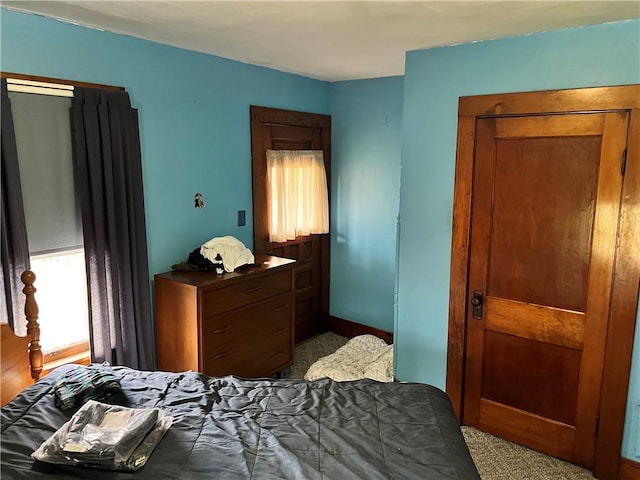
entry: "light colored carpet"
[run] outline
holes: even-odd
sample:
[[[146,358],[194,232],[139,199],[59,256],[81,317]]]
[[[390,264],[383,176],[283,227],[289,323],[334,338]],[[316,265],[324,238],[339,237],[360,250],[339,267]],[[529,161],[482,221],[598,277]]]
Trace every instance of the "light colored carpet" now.
[[[590,472],[567,462],[546,455],[514,443],[499,438],[471,427],[463,426],[462,431],[474,461],[483,480],[595,480]],[[302,379],[309,366],[318,359],[334,352],[348,341],[349,339],[329,332],[304,341],[296,346],[294,365],[283,373],[283,378]]]
[[[572,464],[525,447],[502,439],[468,426],[463,426],[462,431],[477,468],[483,480],[591,480],[595,479],[590,472]]]

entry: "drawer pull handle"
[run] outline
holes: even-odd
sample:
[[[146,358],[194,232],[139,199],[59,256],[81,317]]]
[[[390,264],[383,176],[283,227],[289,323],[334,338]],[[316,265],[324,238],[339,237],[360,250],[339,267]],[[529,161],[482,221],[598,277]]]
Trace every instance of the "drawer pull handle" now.
[[[261,288],[261,286],[256,286],[254,287],[253,287],[245,289],[245,293],[249,294],[254,293],[260,290]]]
[[[275,358],[280,356],[287,353],[285,352],[287,351],[281,350],[271,355],[271,358]]]
[[[273,335],[279,335],[285,332],[286,330],[286,328],[280,328],[280,329],[273,331]]]
[[[215,334],[219,334],[227,331],[232,328],[232,325],[227,325],[226,327],[212,331],[214,332],[211,333]]]
[[[227,352],[223,352],[214,356],[212,359],[214,361],[229,355],[231,353]]]
[[[277,312],[285,310],[288,306],[289,305],[285,304],[278,307],[274,308],[274,312]]]

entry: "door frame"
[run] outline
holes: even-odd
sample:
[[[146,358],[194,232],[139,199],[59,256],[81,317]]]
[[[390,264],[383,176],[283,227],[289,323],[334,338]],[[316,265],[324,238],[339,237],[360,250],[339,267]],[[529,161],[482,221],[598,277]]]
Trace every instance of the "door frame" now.
[[[464,375],[466,344],[467,299],[473,182],[475,132],[477,119],[485,117],[588,112],[623,110],[631,112],[627,141],[627,158],[623,186],[614,274],[611,296],[611,308],[606,343],[600,405],[600,420],[594,460],[594,475],[604,480],[616,478],[618,472],[627,398],[640,279],[640,250],[634,245],[634,239],[640,238],[640,134],[640,85],[600,87],[459,97],[458,124],[453,213],[453,222],[450,279],[446,391],[452,401],[457,418],[463,423]]]

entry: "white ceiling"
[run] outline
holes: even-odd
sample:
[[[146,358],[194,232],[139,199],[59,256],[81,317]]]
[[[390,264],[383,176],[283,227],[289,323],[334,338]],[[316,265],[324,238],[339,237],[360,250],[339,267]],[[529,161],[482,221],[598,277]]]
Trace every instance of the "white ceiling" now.
[[[167,44],[328,81],[333,81],[403,75],[406,51],[578,26],[597,24],[640,17],[640,1],[589,0],[583,1],[426,1],[368,1],[364,0],[250,1],[162,1],[154,0],[132,1],[56,1],[2,0],[1,5],[12,9],[37,13],[79,24]]]

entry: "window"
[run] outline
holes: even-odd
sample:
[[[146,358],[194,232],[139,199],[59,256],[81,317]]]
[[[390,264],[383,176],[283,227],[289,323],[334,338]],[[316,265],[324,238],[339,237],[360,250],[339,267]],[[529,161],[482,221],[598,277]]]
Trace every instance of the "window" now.
[[[44,354],[51,354],[81,343],[86,343],[88,348],[88,314],[86,273],[84,255],[84,249],[80,247],[75,249],[43,254],[30,254],[31,268],[37,274],[36,287],[38,291],[39,319],[41,334],[40,343]]]
[[[267,150],[267,193],[269,216],[269,241],[274,242],[285,242],[296,238],[301,235],[329,233],[328,193],[326,173],[322,151]]]
[[[67,88],[42,88],[25,93],[22,88],[9,84],[9,88],[18,154],[31,266],[37,277],[35,285],[38,291],[40,333],[40,344],[46,360],[55,360],[70,349],[86,356],[89,346],[87,283],[84,256],[82,224],[78,198],[75,191],[69,113],[72,91]]]

